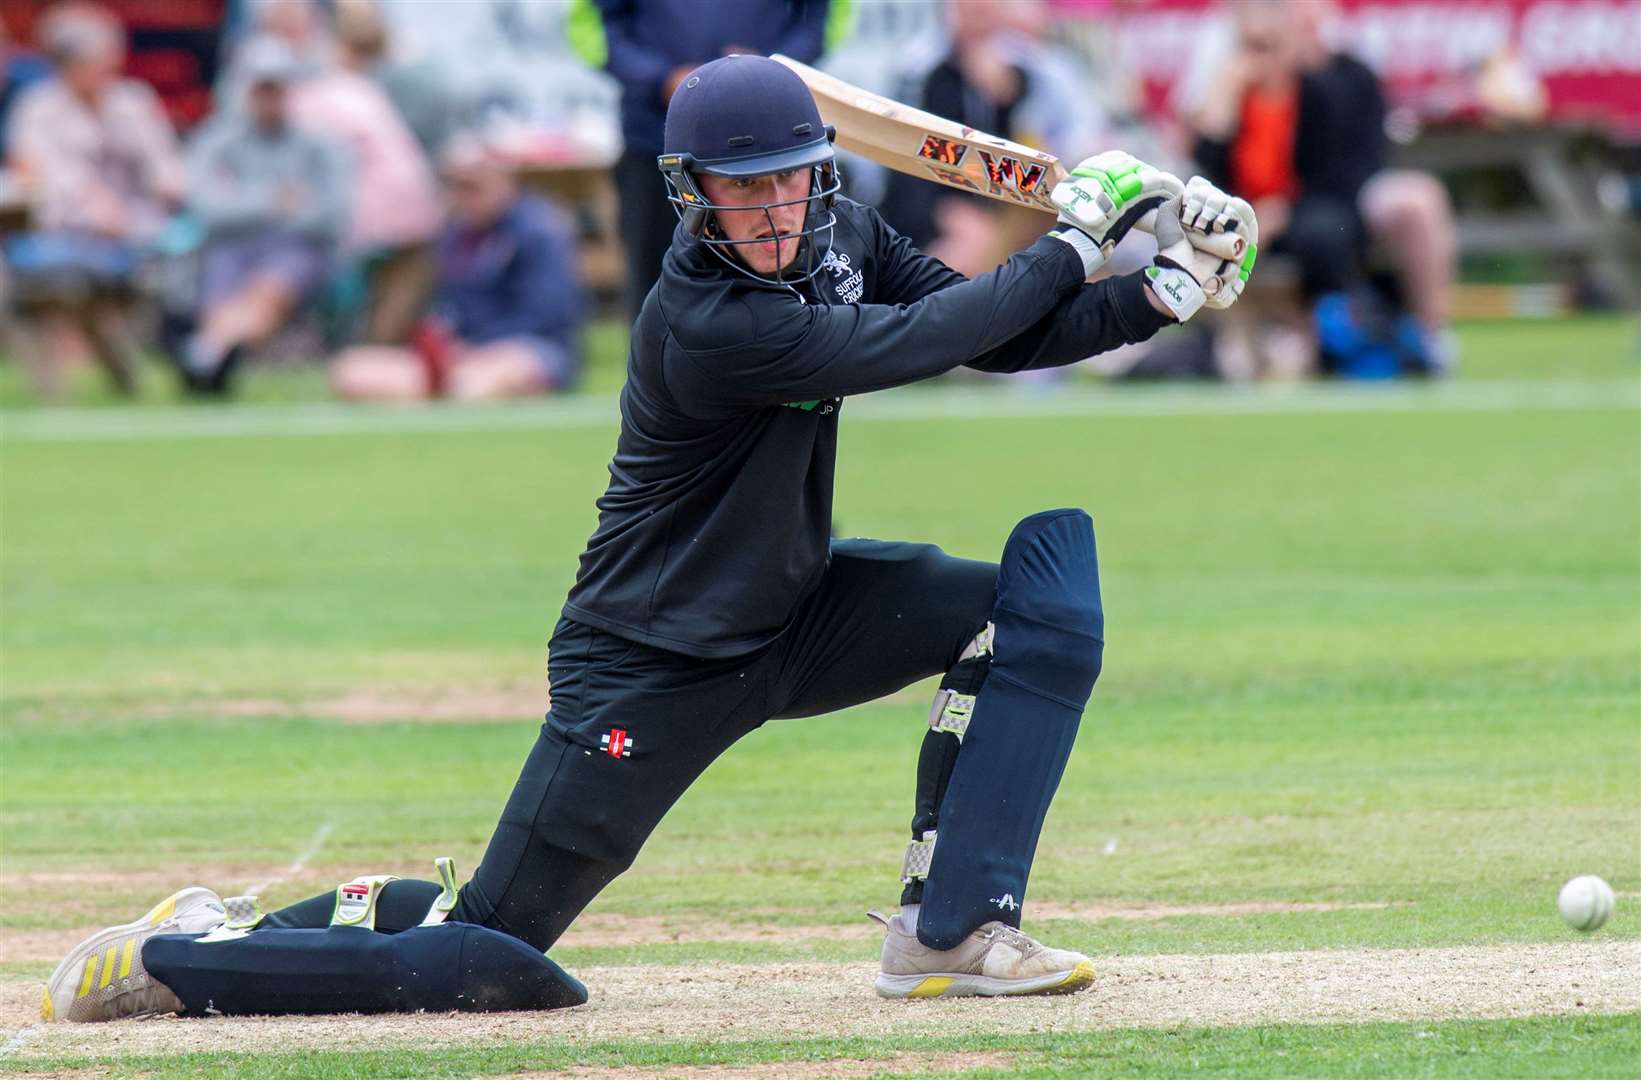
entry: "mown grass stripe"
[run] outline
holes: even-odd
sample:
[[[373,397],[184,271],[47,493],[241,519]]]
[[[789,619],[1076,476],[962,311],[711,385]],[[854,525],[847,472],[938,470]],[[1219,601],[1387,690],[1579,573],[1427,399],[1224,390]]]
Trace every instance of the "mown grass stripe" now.
[[[537,1044],[380,1051],[284,1051],[276,1053],[182,1053],[174,1055],[22,1057],[0,1062],[0,1074],[48,1070],[107,1069],[117,1076],[314,1078],[463,1077],[595,1067],[626,1070],[797,1063],[886,1061],[904,1054],[1013,1053],[1019,1058],[1006,1068],[988,1067],[959,1074],[971,1078],[1005,1075],[1021,1077],[1175,1075],[1193,1071],[1217,1076],[1332,1077],[1630,1077],[1641,1050],[1641,1013],[1484,1021],[1425,1021],[1355,1024],[1290,1024],[1227,1028],[1136,1028],[1086,1032],[1036,1032],[1012,1035],[740,1041],[619,1039],[570,1045],[552,1042],[549,1033]],[[1007,1003],[980,1002],[969,1007],[995,1009]]]
[[[1052,394],[1006,386],[917,388],[863,396],[848,401],[844,415],[851,421],[898,421],[1112,415],[1152,416],[1623,410],[1641,407],[1641,381],[1633,379],[1564,379],[1435,383],[1129,387],[1056,386]],[[485,407],[444,406],[418,410],[380,410],[330,402],[283,405],[243,404],[227,410],[164,406],[128,408],[48,408],[0,413],[0,440],[22,442],[109,441],[524,430],[598,429],[614,425],[619,413],[614,396],[583,396]]]

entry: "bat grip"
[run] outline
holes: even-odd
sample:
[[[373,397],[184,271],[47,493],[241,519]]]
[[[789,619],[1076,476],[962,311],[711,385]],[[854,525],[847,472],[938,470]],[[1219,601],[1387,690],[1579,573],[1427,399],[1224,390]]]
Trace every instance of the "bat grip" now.
[[[1226,232],[1210,233],[1193,226],[1185,226],[1185,230],[1193,245],[1199,250],[1207,252],[1225,261],[1240,262],[1246,251],[1246,239],[1239,234]],[[1135,227],[1147,233],[1153,233],[1157,210],[1152,210],[1139,219]]]

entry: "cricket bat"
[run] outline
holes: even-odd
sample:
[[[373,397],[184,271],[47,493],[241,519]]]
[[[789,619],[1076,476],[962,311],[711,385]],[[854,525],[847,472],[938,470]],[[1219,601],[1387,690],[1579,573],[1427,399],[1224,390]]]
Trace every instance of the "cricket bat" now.
[[[977,130],[865,90],[778,53],[772,57],[798,74],[812,92],[823,121],[837,128],[837,145],[893,170],[981,196],[1052,214],[1059,213],[1049,197],[1053,189],[1069,172],[1054,155]],[[1245,239],[1233,233],[1207,233],[1192,229],[1196,246],[1223,259],[1240,263],[1245,247]],[[1149,233],[1155,214],[1154,210],[1137,224]]]

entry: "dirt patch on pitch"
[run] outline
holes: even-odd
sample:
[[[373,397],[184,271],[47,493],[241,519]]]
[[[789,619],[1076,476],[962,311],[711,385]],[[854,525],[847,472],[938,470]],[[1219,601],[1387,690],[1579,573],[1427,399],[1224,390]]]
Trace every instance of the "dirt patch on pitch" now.
[[[21,707],[21,715],[27,719],[84,722],[111,720],[190,718],[308,718],[363,725],[401,722],[446,723],[540,720],[551,706],[550,688],[545,676],[541,679],[406,686],[360,686],[338,693],[305,698],[229,697],[105,705],[57,702]],[[878,704],[900,705],[927,704],[932,691],[920,685],[880,698]]]
[[[439,687],[413,691],[356,689],[341,695],[301,703],[303,715],[335,719],[345,723],[364,724],[404,721],[444,723],[465,721],[540,719],[551,705],[546,679],[539,682]]]
[[[538,681],[480,683],[398,687],[356,687],[340,693],[307,698],[228,697],[101,706],[88,704],[43,706],[24,713],[30,719],[63,719],[80,721],[187,718],[311,718],[353,724],[404,722],[451,723],[483,721],[540,719],[550,706],[550,693],[544,677]]]
[[[1215,917],[1237,917],[1268,914],[1292,914],[1346,911],[1376,910],[1412,906],[1410,902],[1364,901],[1358,902],[1304,901],[1261,901],[1209,904],[1137,904],[1116,901],[1104,903],[1064,904],[1049,902],[1033,902],[1029,909],[1032,920],[1061,920],[1092,921],[1113,920],[1154,921],[1178,917],[1202,916]]]
[[[732,922],[698,915],[648,916],[593,912],[581,915],[559,944],[566,948],[626,947],[649,944],[794,944],[806,941],[877,942],[882,930],[866,919],[846,924],[771,922]],[[1085,904],[1032,903],[1030,913],[1032,920],[1092,921],[1113,920],[1152,921],[1184,916],[1237,917],[1253,915],[1372,910],[1411,906],[1404,902],[1255,902],[1189,905],[1136,904],[1116,902]],[[69,929],[0,931],[0,962],[54,962],[93,928],[88,925]],[[205,878],[170,872],[167,880],[252,880],[260,871],[243,866],[228,873],[213,869]],[[23,875],[41,885],[53,880],[75,885],[96,884],[88,878],[100,876],[64,872]]]
[[[863,916],[857,924],[797,924],[786,922],[727,922],[720,918],[709,918],[698,915],[645,916],[590,912],[580,916],[561,939],[561,947],[617,947],[660,943],[677,944],[797,943],[807,940],[875,941],[882,938],[882,930]]]
[[[698,915],[646,916],[591,912],[580,917],[563,938],[563,945],[571,947],[631,946],[654,943],[709,944],[779,942],[788,944],[804,940],[878,941],[883,931],[864,917],[856,923],[727,922],[720,918],[706,918]],[[1033,902],[1029,908],[1029,921],[1092,921],[1115,920],[1153,921],[1186,916],[1229,917],[1270,914],[1296,914],[1341,911],[1375,910],[1411,906],[1408,902],[1369,901],[1357,902],[1298,901],[1294,902],[1261,901],[1217,904],[1152,904],[1114,901],[1079,904]]]
[[[649,1077],[685,1080],[825,1080],[892,1073],[909,1074],[959,1073],[984,1069],[1006,1068],[1017,1060],[1015,1055],[999,1052],[966,1052],[931,1054],[904,1053],[868,1059],[832,1059],[817,1061],[802,1060],[730,1065],[675,1066],[572,1067],[562,1071],[533,1071],[508,1075],[525,1080],[613,1080],[632,1077]]]
[[[16,1061],[30,1057],[312,1048],[473,1045],[545,1040],[559,1044],[595,1044],[612,1038],[751,1040],[771,1037],[915,1036],[1274,1023],[1436,1020],[1641,1011],[1641,941],[1580,940],[1567,943],[1399,950],[1340,950],[1268,953],[1095,957],[1099,975],[1092,991],[1068,997],[907,1002],[879,1000],[870,988],[876,965],[864,963],[646,965],[578,969],[594,996],[588,1006],[553,1013],[314,1018],[166,1019],[98,1025],[50,1025],[13,1056]],[[38,985],[0,993],[0,1034],[6,1035],[34,1020]]]

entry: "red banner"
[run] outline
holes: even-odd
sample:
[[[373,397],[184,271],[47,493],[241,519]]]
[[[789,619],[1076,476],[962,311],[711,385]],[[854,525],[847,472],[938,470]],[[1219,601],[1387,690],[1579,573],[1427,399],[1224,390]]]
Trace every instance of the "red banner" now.
[[[1409,106],[1427,120],[1465,114],[1481,69],[1502,55],[1511,55],[1514,72],[1543,84],[1550,120],[1593,121],[1630,137],[1641,136],[1641,0],[1340,0],[1327,34],[1332,44],[1367,61],[1381,76],[1392,104]],[[1149,109],[1166,114],[1169,97],[1214,21],[1226,19],[1225,7],[1210,0],[1150,0],[1141,4],[1104,0],[1056,0],[1055,9],[1066,16],[1114,20],[1122,63],[1141,81]]]

